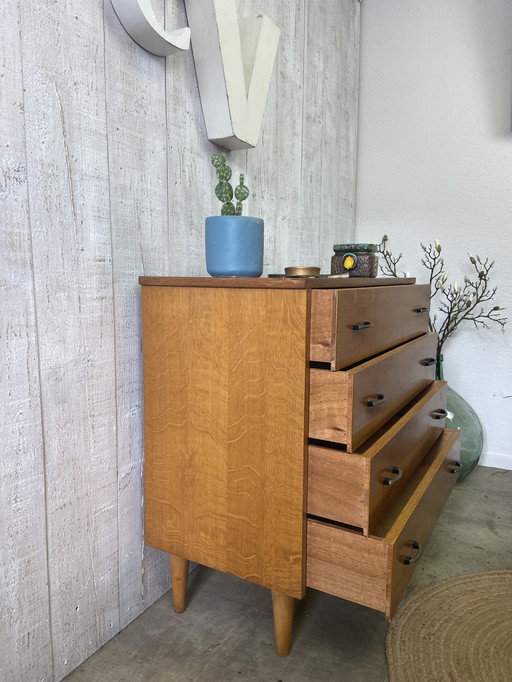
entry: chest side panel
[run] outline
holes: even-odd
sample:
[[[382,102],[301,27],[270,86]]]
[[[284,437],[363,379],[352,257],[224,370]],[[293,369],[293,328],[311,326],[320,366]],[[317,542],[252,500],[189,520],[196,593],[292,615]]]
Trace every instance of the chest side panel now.
[[[302,596],[304,588],[304,535],[305,419],[307,344],[307,292],[248,289],[143,287],[144,382],[145,386],[145,543],[293,596]]]

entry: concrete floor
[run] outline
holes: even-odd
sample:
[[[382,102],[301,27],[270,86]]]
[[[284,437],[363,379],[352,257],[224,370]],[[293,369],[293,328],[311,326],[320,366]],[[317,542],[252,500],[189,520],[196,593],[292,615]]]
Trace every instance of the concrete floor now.
[[[292,651],[289,657],[281,659],[274,652],[272,615],[270,594],[266,589],[199,566],[189,577],[189,604],[185,614],[177,615],[172,611],[170,591],[65,679],[69,682],[228,682],[243,680],[255,682],[384,682],[387,677],[384,647],[387,624],[383,614],[310,589],[297,609]],[[463,574],[512,568],[512,472],[479,466],[455,488],[419,564],[405,598],[443,579]]]

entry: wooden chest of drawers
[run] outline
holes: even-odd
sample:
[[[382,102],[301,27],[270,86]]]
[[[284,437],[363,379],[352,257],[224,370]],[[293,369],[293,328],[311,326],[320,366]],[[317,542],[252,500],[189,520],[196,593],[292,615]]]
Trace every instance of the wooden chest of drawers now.
[[[369,606],[392,616],[458,475],[458,433],[444,429],[446,389],[444,382],[434,382],[436,338],[427,332],[429,289],[410,280],[143,278],[142,283],[145,404],[145,542],[170,554],[175,610],[185,610],[188,559],[269,587],[272,591],[277,652],[285,656],[290,648],[294,598],[301,598],[308,586]]]

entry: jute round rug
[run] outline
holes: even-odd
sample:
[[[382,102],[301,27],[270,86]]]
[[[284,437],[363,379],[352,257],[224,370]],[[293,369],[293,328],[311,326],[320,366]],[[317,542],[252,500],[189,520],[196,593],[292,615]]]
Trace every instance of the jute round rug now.
[[[444,581],[417,594],[402,606],[389,626],[386,642],[389,682],[512,682],[512,571],[496,571],[462,576]]]

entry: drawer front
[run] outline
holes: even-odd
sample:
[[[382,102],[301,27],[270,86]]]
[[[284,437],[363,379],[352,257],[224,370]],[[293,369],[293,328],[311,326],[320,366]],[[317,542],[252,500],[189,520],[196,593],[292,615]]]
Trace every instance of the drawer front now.
[[[360,528],[366,536],[400,495],[408,481],[444,429],[445,421],[446,383],[436,381],[418,397],[405,414],[398,418],[384,432],[380,432],[356,452],[352,454],[333,448],[310,445],[308,460],[308,503],[307,510],[309,514]]]
[[[440,436],[445,426],[447,383],[436,381],[421,394],[408,411],[379,439],[363,452],[370,460],[369,485],[368,532],[373,533],[374,528],[398,498],[414,473],[426,455]]]
[[[310,438],[345,444],[349,453],[363,443],[434,380],[435,373],[435,362],[437,334],[428,333],[380,356],[346,371],[332,372],[328,370],[312,368],[310,374],[309,433]]]
[[[428,329],[430,294],[429,285],[400,285],[402,286],[374,287],[333,290],[312,290],[310,360],[330,363],[333,370],[337,370],[363,360],[425,333]]]
[[[458,475],[458,467],[452,463],[458,460],[459,444],[457,431],[445,430],[425,459],[424,472],[419,472],[419,482],[384,535],[367,537],[354,531],[329,523],[308,519],[308,533],[306,586],[385,612],[387,617],[391,618],[416,567],[423,547],[428,540]]]
[[[401,599],[417,565],[417,561],[430,537],[458,476],[460,455],[460,432],[455,430],[445,430],[434,449],[438,454],[431,467],[404,509],[402,514],[386,537],[386,541],[392,549],[392,557],[387,592],[386,614],[388,618],[392,617]]]

